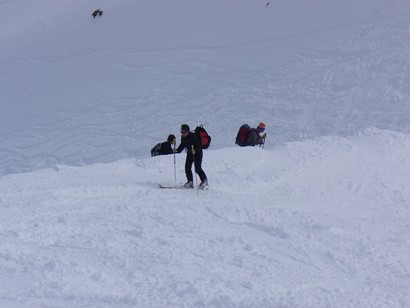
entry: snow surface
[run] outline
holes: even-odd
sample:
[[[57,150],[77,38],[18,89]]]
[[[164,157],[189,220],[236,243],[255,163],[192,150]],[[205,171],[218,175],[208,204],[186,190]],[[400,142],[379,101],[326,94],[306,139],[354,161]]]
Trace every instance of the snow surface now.
[[[410,185],[410,2],[402,0],[311,0],[277,1],[245,0],[140,0],[38,1],[0,0],[0,88],[1,98],[0,150],[0,307],[410,307]],[[205,151],[203,166],[211,183],[208,191],[159,189],[158,183],[169,184],[184,183],[184,154],[149,158],[150,148],[171,133],[178,134],[181,123],[204,124],[213,137],[210,149]],[[237,129],[244,122],[253,126],[264,120],[268,135],[265,148],[242,148],[232,145]],[[90,14],[97,8],[103,8],[104,16],[93,19]]]

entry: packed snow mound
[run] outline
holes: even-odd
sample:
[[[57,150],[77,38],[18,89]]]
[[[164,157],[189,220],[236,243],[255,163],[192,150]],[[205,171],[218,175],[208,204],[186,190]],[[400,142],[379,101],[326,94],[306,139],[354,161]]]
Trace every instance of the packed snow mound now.
[[[158,183],[174,184],[174,165],[177,171],[177,183],[184,183],[183,167],[185,154],[173,155],[142,159],[127,159],[108,164],[96,164],[84,167],[59,166],[30,173],[4,176],[0,178],[0,277],[0,306],[15,307],[71,306],[90,307],[327,307],[336,305],[344,307],[409,307],[410,244],[407,236],[410,232],[409,220],[410,135],[373,129],[354,137],[329,137],[301,142],[288,143],[270,150],[250,147],[236,147],[206,151],[203,166],[209,177],[210,188],[206,191],[191,189],[166,190],[158,188]]]

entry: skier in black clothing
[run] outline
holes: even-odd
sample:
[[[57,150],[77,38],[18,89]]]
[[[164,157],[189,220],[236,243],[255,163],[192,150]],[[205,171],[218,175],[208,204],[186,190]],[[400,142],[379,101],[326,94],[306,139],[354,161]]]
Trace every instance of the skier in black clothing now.
[[[208,184],[207,177],[201,166],[202,162],[203,155],[203,151],[201,145],[199,141],[193,132],[190,132],[190,128],[186,123],[181,126],[181,143],[176,150],[177,153],[181,153],[185,149],[187,150],[187,154],[185,164],[185,171],[187,179],[187,183],[183,184],[185,188],[193,188],[193,181],[192,164],[195,163],[195,172],[200,176],[201,182],[198,188],[203,190]]]

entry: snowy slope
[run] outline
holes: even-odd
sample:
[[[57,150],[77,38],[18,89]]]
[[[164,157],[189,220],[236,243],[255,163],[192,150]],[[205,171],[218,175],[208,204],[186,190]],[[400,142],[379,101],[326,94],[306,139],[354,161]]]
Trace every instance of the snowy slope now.
[[[409,78],[410,2],[403,0],[313,0],[275,1],[257,0],[139,0],[36,1],[0,0],[0,233],[0,307],[410,307],[410,267],[410,190],[407,185],[410,174]],[[171,133],[178,135],[180,124],[204,124],[213,137],[211,148],[206,151],[203,165],[211,183],[208,191],[158,189],[158,183],[174,184],[174,169],[178,184],[186,181],[183,172],[184,154],[159,157],[148,158],[150,148]],[[268,139],[264,149],[233,147],[237,127],[246,122],[254,126],[262,120],[267,124]],[[93,19],[90,12],[101,7],[104,17]]]
[[[410,190],[407,185],[410,174],[410,137],[397,133],[371,130],[359,136],[348,138],[323,138],[303,143],[291,143],[271,151],[254,148],[229,148],[207,152],[204,168],[212,176],[209,191],[183,190],[162,190],[156,187],[158,182],[173,183],[173,155],[141,160],[124,160],[109,164],[97,164],[79,168],[63,166],[27,174],[11,175],[0,178],[1,211],[0,238],[0,305],[10,307],[125,307],[129,306],[146,307],[407,307],[410,303],[408,292],[410,286],[409,235]],[[177,156],[177,181],[184,181],[182,170],[184,154]]]
[[[0,174],[28,171],[60,164],[80,165],[134,157],[145,158],[151,147],[172,132],[176,133],[181,123],[204,124],[214,135],[213,148],[232,146],[237,127],[246,122],[254,126],[262,119],[275,135],[266,148],[284,142],[330,135],[346,136],[369,127],[409,132],[410,78],[408,74],[409,26],[410,3],[406,1],[369,0],[329,1],[275,1],[266,7],[266,1],[231,0],[119,1],[63,1],[42,0],[37,2],[1,1],[0,26],[3,30],[0,39],[0,90],[2,94],[0,130]],[[91,19],[90,12],[101,6],[105,12],[102,18]]]

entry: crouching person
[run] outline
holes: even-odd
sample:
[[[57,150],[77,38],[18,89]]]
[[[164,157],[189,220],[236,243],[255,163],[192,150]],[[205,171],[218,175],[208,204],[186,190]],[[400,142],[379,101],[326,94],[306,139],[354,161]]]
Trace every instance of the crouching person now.
[[[170,134],[165,142],[159,143],[152,148],[151,151],[151,155],[152,157],[160,155],[164,155],[173,154],[174,152],[172,146],[175,146],[176,142],[176,137],[172,134]]]

